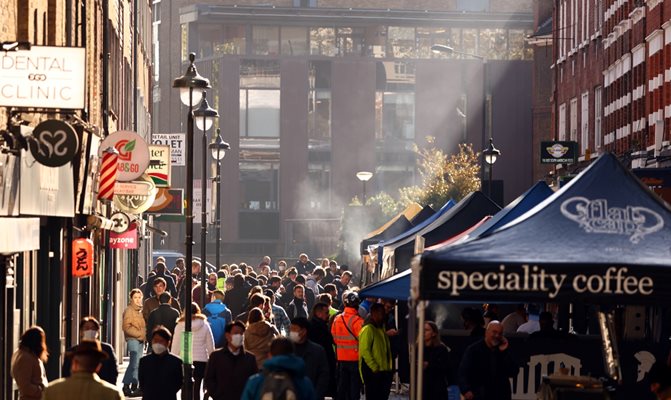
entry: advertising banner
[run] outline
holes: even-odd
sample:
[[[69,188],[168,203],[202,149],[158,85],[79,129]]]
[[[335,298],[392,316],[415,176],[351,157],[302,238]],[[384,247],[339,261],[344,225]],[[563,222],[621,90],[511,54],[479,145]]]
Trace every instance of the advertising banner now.
[[[132,228],[122,233],[117,233],[113,231],[110,231],[110,248],[115,249],[137,249],[137,229],[134,225]]]
[[[574,141],[547,141],[545,142],[541,142],[540,154],[541,160],[540,159],[541,164],[571,164],[576,162],[578,158],[578,144]]]
[[[99,157],[102,157],[105,148],[112,147],[118,151],[117,170],[116,180],[125,182],[134,180],[140,177],[145,171],[149,165],[150,158],[148,145],[143,138],[136,133],[131,131],[118,131],[111,134],[103,140],[100,146],[99,153]]]
[[[71,109],[83,109],[85,105],[85,94],[86,64],[84,48],[68,47],[32,46],[30,50],[7,52],[0,53],[0,106]]]

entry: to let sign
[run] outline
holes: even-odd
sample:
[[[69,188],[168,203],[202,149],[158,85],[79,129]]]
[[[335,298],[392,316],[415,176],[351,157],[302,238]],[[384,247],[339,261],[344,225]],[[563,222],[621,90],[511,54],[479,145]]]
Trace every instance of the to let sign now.
[[[171,149],[169,146],[161,145],[149,145],[150,159],[150,163],[146,172],[149,177],[153,180],[156,187],[170,187],[171,183],[170,176],[171,178]]]
[[[171,163],[175,166],[185,166],[185,134],[181,133],[172,133],[168,134],[162,133],[156,133],[152,135],[152,142],[153,144],[169,146],[171,153]]]
[[[72,109],[83,109],[85,105],[85,49],[71,47],[32,46],[30,50],[0,53],[0,106]]]

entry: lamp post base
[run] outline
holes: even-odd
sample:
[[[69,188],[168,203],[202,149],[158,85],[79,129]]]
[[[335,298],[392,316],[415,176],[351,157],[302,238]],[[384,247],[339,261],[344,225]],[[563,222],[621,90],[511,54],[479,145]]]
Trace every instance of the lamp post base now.
[[[193,372],[193,364],[183,364],[183,383],[181,395],[182,400],[192,400],[193,398],[194,385]]]

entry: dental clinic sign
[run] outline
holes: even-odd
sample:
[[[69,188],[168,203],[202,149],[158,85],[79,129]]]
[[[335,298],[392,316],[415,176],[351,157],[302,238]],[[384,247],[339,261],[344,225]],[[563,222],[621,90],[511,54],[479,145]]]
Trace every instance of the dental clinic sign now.
[[[0,106],[46,108],[75,109],[83,109],[85,105],[85,94],[86,64],[84,48],[66,47],[32,46],[30,50],[22,51],[0,52]]]

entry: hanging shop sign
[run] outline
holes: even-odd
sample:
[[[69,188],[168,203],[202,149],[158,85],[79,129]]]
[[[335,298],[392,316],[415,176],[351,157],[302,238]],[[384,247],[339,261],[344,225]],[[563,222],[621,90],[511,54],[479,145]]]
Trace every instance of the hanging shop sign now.
[[[141,214],[151,207],[156,197],[157,189],[150,177],[144,173],[139,181],[127,182],[118,182],[115,184],[113,202],[117,209],[129,214]]]
[[[111,230],[116,233],[121,233],[125,232],[129,229],[131,224],[131,220],[129,216],[122,212],[116,212],[111,215],[110,219],[112,220],[113,224]]]
[[[119,152],[117,168],[117,180],[126,182],[134,180],[140,177],[145,171],[149,165],[149,151],[148,146],[144,139],[136,133],[131,131],[118,131],[105,138],[101,144],[99,152],[99,156],[103,157],[103,148],[112,147]]]
[[[152,136],[152,142],[153,144],[170,146],[171,151],[171,161],[173,166],[185,166],[185,134],[181,133],[171,133],[167,134],[163,133],[154,133]]]
[[[0,106],[69,109],[83,109],[85,105],[86,56],[84,48],[72,47],[31,46],[30,50],[0,53]]]
[[[137,229],[134,224],[130,229],[122,233],[117,233],[113,231],[110,232],[110,236],[109,243],[111,249],[137,249]]]
[[[147,174],[153,181],[157,187],[170,187],[171,183],[171,151],[169,146],[161,145],[149,145],[150,159],[150,163],[147,169]]]
[[[34,140],[29,141],[29,145],[30,151],[34,158],[41,164],[50,167],[59,167],[65,165],[73,159],[79,150],[79,138],[73,127],[64,121],[56,120],[46,120],[37,125],[34,129],[32,136]]]
[[[75,277],[87,277],[93,275],[93,244],[92,240],[85,238],[74,239],[72,243],[72,275]]]
[[[541,142],[540,150],[541,164],[571,164],[577,162],[578,147],[578,143],[574,141],[547,141],[545,142]]]
[[[183,189],[172,189],[160,188],[152,205],[147,211],[146,213],[166,215],[184,215]]]

